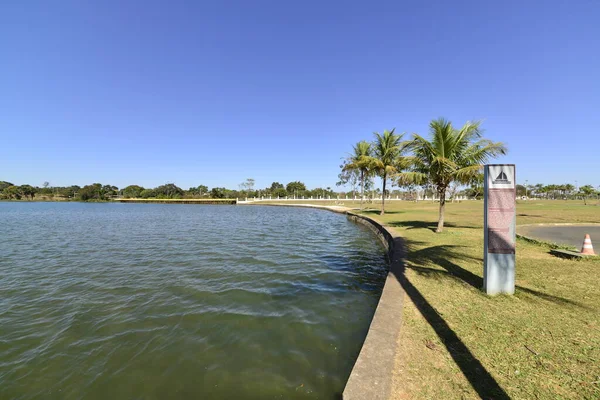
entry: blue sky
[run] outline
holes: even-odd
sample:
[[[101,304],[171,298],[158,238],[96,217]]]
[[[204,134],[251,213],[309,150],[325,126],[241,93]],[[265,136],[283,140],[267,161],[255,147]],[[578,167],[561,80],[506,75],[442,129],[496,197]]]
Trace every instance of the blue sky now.
[[[483,119],[487,137],[508,143],[510,154],[497,161],[517,164],[518,182],[600,184],[600,23],[600,2],[594,0],[560,1],[392,1],[388,2],[262,1],[29,1],[8,1],[0,3],[0,180],[38,185],[47,180],[53,185],[103,183],[124,186],[133,183],[151,187],[171,181],[185,188],[199,185],[236,187],[247,178],[255,178],[258,187],[300,179],[310,187],[335,185],[341,159],[359,139],[372,139],[372,132],[396,127],[399,132],[427,134],[428,121],[442,115],[458,125],[473,119]]]

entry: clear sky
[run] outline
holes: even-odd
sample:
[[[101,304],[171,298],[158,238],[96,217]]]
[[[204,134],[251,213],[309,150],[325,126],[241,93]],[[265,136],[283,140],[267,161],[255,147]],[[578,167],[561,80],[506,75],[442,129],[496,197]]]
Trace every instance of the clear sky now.
[[[220,1],[29,1],[7,0],[0,2],[0,180],[37,185],[47,181],[56,186],[97,182],[119,186],[138,184],[151,187],[171,181],[184,188],[201,184],[234,188],[247,178],[255,178],[257,187],[300,179],[310,187],[335,185],[341,159],[359,139],[372,139],[372,132],[396,127],[399,132],[427,134],[428,121],[441,115],[460,125],[468,120],[483,119],[487,138],[508,143],[510,154],[497,161],[517,164],[518,182],[600,184],[600,2],[596,0],[496,1],[264,1],[260,0]]]

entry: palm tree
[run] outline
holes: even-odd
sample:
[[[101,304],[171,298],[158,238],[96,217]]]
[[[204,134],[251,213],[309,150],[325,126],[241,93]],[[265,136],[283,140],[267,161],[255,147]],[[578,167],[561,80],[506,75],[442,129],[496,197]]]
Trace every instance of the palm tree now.
[[[364,192],[366,179],[371,175],[373,163],[372,152],[372,148],[371,144],[363,140],[353,146],[353,152],[346,160],[346,161],[342,167],[343,172],[357,173],[361,187],[361,208],[364,201],[365,194]]]
[[[446,190],[452,182],[467,184],[473,181],[481,171],[482,165],[492,158],[506,154],[507,149],[503,143],[483,139],[480,127],[480,122],[467,122],[461,129],[455,129],[450,121],[440,118],[430,122],[430,129],[431,139],[427,140],[415,133],[410,147],[415,155],[410,157],[411,171],[399,175],[400,181],[405,182],[423,183],[429,181],[435,186],[439,197],[439,218],[436,232],[443,232],[446,197]]]
[[[395,128],[390,131],[385,130],[382,134],[375,132],[375,140],[373,144],[374,150],[374,169],[382,179],[382,206],[380,215],[384,215],[385,211],[385,205],[386,185],[388,177],[392,176],[400,171],[402,167],[402,155],[406,149],[408,142],[401,142],[403,134],[395,134]]]

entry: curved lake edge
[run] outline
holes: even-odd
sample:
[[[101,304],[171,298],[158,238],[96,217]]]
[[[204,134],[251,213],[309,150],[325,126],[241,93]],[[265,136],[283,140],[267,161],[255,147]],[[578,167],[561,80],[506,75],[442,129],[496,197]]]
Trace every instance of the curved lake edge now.
[[[43,392],[85,393],[111,392],[114,398],[128,398],[130,383],[147,382],[138,392],[152,395],[175,383],[187,393],[204,393],[204,387],[220,387],[207,392],[209,398],[254,398],[259,393],[270,399],[287,393],[286,398],[305,398],[310,392],[328,400],[340,398],[364,341],[380,297],[389,267],[384,248],[368,228],[340,215],[313,210],[204,206],[127,205],[74,203],[70,204],[18,204],[2,210],[0,218],[15,240],[2,243],[2,254],[24,254],[10,270],[23,271],[38,281],[50,282],[49,291],[38,290],[39,285],[22,285],[29,279],[15,279],[14,302],[37,312],[32,318],[23,318],[22,308],[10,309],[20,320],[8,319],[0,339],[18,337],[30,332],[48,332],[40,341],[44,347],[24,342],[13,361],[28,361],[29,348],[41,348],[44,354],[17,371],[10,365],[2,365],[12,375],[3,375],[0,398],[10,398]],[[211,266],[208,275],[198,274],[205,266],[197,260],[226,265],[225,274],[217,275]],[[50,259],[43,275],[29,259],[47,249],[42,256]],[[225,245],[219,250],[204,250],[208,230],[212,239]],[[62,369],[64,362],[52,353],[78,361]],[[59,288],[58,306],[46,307]],[[95,359],[86,351],[107,350]],[[20,380],[21,373],[26,377],[38,375],[35,380]],[[41,328],[30,322],[40,319],[45,325]],[[35,236],[28,227],[38,227]],[[74,377],[64,384],[63,376]],[[245,290],[220,290],[231,287]],[[56,340],[68,328],[69,333]]]
[[[377,236],[387,250],[389,263],[389,269],[379,301],[370,324],[366,337],[347,382],[342,395],[344,400],[361,399],[384,400],[390,397],[392,382],[394,376],[395,362],[397,351],[397,339],[401,330],[404,290],[399,280],[403,271],[404,248],[401,237],[388,230],[385,226],[370,217],[356,213],[345,207],[295,204],[254,204],[261,205],[288,207],[301,207],[314,208],[344,214],[350,219],[367,227]]]

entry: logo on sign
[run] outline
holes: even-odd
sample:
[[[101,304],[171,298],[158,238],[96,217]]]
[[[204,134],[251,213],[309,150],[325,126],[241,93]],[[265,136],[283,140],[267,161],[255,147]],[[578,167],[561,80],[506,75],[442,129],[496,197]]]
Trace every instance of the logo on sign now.
[[[493,184],[511,184],[511,181],[509,181],[507,176],[502,170],[495,180],[493,180]]]

